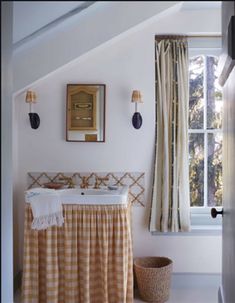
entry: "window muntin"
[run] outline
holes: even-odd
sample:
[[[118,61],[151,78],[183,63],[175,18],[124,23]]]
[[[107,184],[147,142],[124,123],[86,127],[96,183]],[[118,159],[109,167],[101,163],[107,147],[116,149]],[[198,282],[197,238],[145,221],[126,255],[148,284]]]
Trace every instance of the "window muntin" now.
[[[202,55],[190,57],[189,72],[189,149],[189,170],[191,207],[205,208],[222,205],[222,96],[221,89],[218,83],[218,77],[216,71],[218,62],[218,58],[214,56]]]

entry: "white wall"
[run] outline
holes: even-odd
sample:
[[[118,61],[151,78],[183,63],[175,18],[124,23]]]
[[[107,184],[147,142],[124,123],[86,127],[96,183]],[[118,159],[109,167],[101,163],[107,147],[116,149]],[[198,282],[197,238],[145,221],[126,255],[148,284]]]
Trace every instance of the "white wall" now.
[[[220,32],[220,10],[211,11],[189,11],[175,13],[135,31],[103,47],[98,48],[82,57],[31,87],[38,93],[38,102],[35,106],[35,110],[40,115],[41,124],[38,130],[31,130],[28,119],[28,105],[24,102],[25,94],[19,93],[15,99],[15,104],[17,116],[15,126],[18,130],[18,153],[18,178],[15,198],[18,206],[18,217],[19,231],[16,237],[20,244],[23,239],[23,226],[24,198],[23,193],[26,187],[26,172],[32,171],[144,171],[146,176],[146,192],[147,208],[133,208],[134,256],[155,255],[162,255],[171,257],[174,262],[174,272],[184,272],[219,273],[221,269],[221,236],[151,236],[147,228],[150,202],[150,196],[154,146],[155,88],[154,43],[154,35],[161,33],[187,33]],[[106,143],[77,143],[65,141],[65,131],[66,87],[67,83],[106,83]],[[134,106],[131,102],[131,93],[134,88],[142,91],[144,103],[138,106],[143,118],[143,126],[138,131],[132,127],[131,120],[134,110]],[[22,243],[19,249],[18,270],[21,266]]]
[[[1,177],[1,252],[1,302],[8,303],[13,302],[13,217],[12,178],[12,99],[12,93],[13,89],[12,76],[12,32],[13,10],[13,2],[1,2],[1,52],[2,71],[1,94],[1,162],[2,164]]]

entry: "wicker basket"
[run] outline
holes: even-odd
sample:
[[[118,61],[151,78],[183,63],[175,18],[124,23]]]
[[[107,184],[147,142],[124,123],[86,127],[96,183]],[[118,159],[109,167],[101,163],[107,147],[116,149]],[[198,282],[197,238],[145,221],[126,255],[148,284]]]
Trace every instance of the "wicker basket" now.
[[[134,261],[134,270],[137,284],[140,296],[142,300],[149,302],[162,303],[167,301],[169,297],[170,291],[171,276],[173,265],[173,261],[165,257],[145,257],[143,258],[136,258]]]

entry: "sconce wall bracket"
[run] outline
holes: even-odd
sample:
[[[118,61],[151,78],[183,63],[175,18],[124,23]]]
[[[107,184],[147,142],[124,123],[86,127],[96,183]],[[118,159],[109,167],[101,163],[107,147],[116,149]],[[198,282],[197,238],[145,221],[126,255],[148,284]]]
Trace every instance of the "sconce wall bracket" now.
[[[29,117],[31,126],[33,129],[37,129],[39,127],[40,123],[40,119],[38,114],[36,113],[29,113]]]
[[[142,123],[142,117],[140,113],[139,112],[135,112],[132,118],[132,123],[134,127],[134,128],[139,129],[141,127]]]

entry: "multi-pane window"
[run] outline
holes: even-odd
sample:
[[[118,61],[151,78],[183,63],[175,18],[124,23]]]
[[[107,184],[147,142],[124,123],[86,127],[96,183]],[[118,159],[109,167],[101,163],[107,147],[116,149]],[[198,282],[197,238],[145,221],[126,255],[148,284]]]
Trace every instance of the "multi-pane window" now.
[[[217,68],[218,58],[214,56],[201,55],[190,58],[189,71],[189,87],[190,91],[189,100],[189,160],[190,164],[189,171],[191,207],[209,207],[222,205],[222,103],[223,105],[221,89],[218,83]]]

